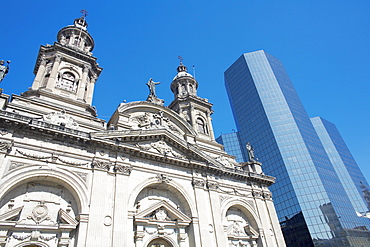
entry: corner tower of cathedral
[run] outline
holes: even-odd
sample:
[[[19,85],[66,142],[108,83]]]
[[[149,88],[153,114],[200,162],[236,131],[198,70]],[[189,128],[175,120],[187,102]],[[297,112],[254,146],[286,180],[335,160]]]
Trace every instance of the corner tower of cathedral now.
[[[102,70],[96,61],[98,59],[91,54],[94,47],[94,41],[91,35],[87,31],[87,23],[84,16],[74,20],[74,24],[63,28],[57,33],[57,41],[52,45],[41,45],[38,54],[34,70],[35,77],[31,88],[22,94],[23,97],[14,96],[12,101],[9,107],[14,107],[16,111],[18,106],[23,104],[28,105],[32,101],[33,109],[29,111],[32,117],[40,117],[45,118],[47,114],[53,114],[52,118],[62,121],[68,119],[69,123],[61,123],[74,127],[79,126],[79,129],[83,129],[98,130],[104,128],[104,120],[96,118],[97,114],[96,109],[92,105],[93,96],[95,84]],[[70,123],[73,118],[74,124]],[[52,119],[51,122],[56,123]],[[37,108],[35,112],[35,105]]]
[[[180,64],[177,69],[177,74],[174,78],[171,84],[171,90],[174,94],[174,99],[169,106],[169,108],[175,111],[191,125],[198,134],[199,138],[214,141],[214,135],[213,131],[211,114],[213,113],[212,104],[207,101],[209,100],[198,97],[197,94],[198,82],[191,74],[187,72],[187,67],[180,62]]]

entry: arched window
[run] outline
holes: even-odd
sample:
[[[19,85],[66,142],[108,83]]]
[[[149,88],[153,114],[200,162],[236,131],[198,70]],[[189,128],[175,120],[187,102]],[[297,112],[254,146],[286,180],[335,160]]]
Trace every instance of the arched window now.
[[[198,132],[203,134],[207,134],[207,127],[203,120],[201,118],[197,118],[197,120]]]
[[[58,83],[57,86],[58,87],[65,90],[73,92],[76,92],[77,90],[77,84],[76,80],[75,75],[70,72],[65,72],[61,77],[61,78]]]
[[[173,245],[171,245],[166,241],[162,239],[155,239],[149,243],[148,247],[170,247]]]

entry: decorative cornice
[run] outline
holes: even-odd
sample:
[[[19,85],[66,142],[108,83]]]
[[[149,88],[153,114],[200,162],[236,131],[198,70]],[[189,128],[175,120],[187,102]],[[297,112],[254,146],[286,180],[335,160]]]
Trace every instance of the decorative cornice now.
[[[225,166],[203,152],[196,146],[189,143],[179,138],[166,129],[148,130],[112,131],[113,135],[109,135],[110,131],[105,131],[90,133],[79,131],[50,124],[25,116],[16,113],[0,110],[0,127],[9,131],[25,131],[55,138],[60,138],[65,141],[79,145],[99,147],[109,148],[109,149],[123,153],[131,157],[140,157],[153,160],[190,168],[205,169],[208,173],[219,174],[243,181],[253,181],[264,184],[269,185],[275,183],[275,178],[273,177],[237,169],[233,169]],[[176,148],[179,152],[186,153],[187,159],[169,156],[159,153],[143,151],[133,144],[141,140],[164,140],[168,144]],[[52,155],[47,156],[43,155],[39,156],[22,152],[30,158],[43,160],[52,159]],[[63,163],[78,166],[86,165],[84,163],[79,163],[59,158],[57,159]],[[119,137],[120,141],[116,142]],[[103,168],[108,170],[108,167]]]

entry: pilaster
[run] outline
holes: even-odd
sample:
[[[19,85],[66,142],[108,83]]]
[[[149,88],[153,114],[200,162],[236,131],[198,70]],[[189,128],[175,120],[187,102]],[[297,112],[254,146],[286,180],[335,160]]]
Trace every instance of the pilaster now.
[[[86,85],[87,81],[88,74],[91,67],[86,65],[84,65],[84,67],[82,77],[80,82],[78,86],[77,95],[77,99],[79,100],[83,100],[83,99],[85,92]]]
[[[208,181],[207,184],[210,200],[211,208],[213,219],[213,231],[214,237],[217,241],[217,246],[221,247],[226,246],[227,246],[227,241],[225,233],[223,226],[222,218],[222,214],[220,206],[221,205],[219,196],[218,191],[219,186],[217,182],[213,181]]]
[[[94,88],[96,80],[96,78],[91,78],[90,82],[87,87],[87,93],[85,97],[86,97],[86,104],[87,102],[90,106],[92,104],[92,100],[93,96]]]
[[[40,86],[41,81],[45,73],[46,65],[46,59],[42,57],[41,59],[41,63],[40,64],[35,78],[32,86],[32,90],[37,90]]]
[[[127,216],[128,212],[128,206],[127,202],[129,198],[128,189],[127,191],[128,186],[129,176],[131,172],[131,167],[127,165],[117,164],[115,166],[116,177],[115,175],[115,192],[114,201],[113,224],[113,242],[112,247],[131,247],[132,243],[131,244],[132,239],[127,237],[127,232],[128,220]],[[130,239],[131,241],[127,240]]]
[[[104,225],[107,212],[106,206],[107,194],[106,186],[110,184],[108,172],[110,168],[110,163],[103,161],[93,161],[93,176],[91,190],[89,219],[87,233],[87,237],[85,246],[94,247],[107,246],[111,246],[111,243],[107,242],[104,237],[105,233]]]
[[[46,89],[50,91],[53,91],[55,87],[56,83],[56,77],[58,73],[61,60],[62,60],[62,56],[60,55],[56,55],[55,58],[52,70],[46,86]]]
[[[212,214],[209,209],[211,207],[210,203],[210,199],[207,191],[205,191],[205,180],[200,178],[193,178],[193,184],[196,204],[199,217],[199,230],[201,246],[218,246],[216,242],[214,234],[211,232],[214,226],[211,226],[211,223],[213,223]]]

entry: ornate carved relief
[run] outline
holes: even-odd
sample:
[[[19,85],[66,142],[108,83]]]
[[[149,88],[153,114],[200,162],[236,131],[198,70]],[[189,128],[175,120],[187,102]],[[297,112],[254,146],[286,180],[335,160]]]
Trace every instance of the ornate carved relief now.
[[[110,168],[110,164],[109,162],[99,161],[101,160],[97,160],[93,162],[92,165],[93,168],[99,170],[108,171]]]
[[[148,151],[155,151],[163,155],[168,156],[185,159],[186,157],[177,152],[164,141],[163,140],[159,140],[159,141],[153,143],[147,144],[136,144],[141,150]]]
[[[252,195],[256,198],[261,198],[262,196],[262,192],[260,191],[252,191]]]
[[[272,193],[270,192],[263,192],[262,197],[263,195],[263,198],[268,200],[271,199],[272,199]]]
[[[207,187],[210,191],[211,190],[217,191],[219,188],[219,184],[217,182],[213,181],[207,181]]]
[[[0,141],[0,152],[8,152],[11,148],[13,146],[13,142],[7,141]]]
[[[68,127],[66,128],[76,129],[79,127],[78,123],[70,116],[64,111],[60,111],[62,112],[52,112],[44,116],[43,117],[43,121],[44,121],[51,124],[63,126]]]
[[[230,208],[227,213],[224,228],[228,238],[230,246],[241,246],[245,247],[254,246],[255,240],[259,238],[259,233],[251,226],[247,218],[242,211],[236,208]]]
[[[224,156],[221,155],[219,156],[215,159],[226,167],[233,168],[235,168],[236,167],[238,163],[230,158],[228,158]]]
[[[78,176],[82,178],[86,183],[87,180],[87,175],[89,174],[80,172],[75,172]]]
[[[8,169],[10,171],[14,169],[18,169],[17,168],[29,165],[29,164],[19,162],[11,161]]]
[[[9,133],[8,131],[4,129],[0,129],[0,135],[3,136]]]
[[[142,129],[154,129],[165,128],[169,130],[172,133],[176,134],[181,135],[181,131],[176,127],[176,125],[171,122],[169,118],[164,116],[164,112],[162,111],[157,112],[159,113],[146,112],[142,115],[136,116],[131,117],[132,122],[136,122],[137,124],[137,128]]]
[[[90,163],[88,162],[78,162],[67,160],[59,157],[55,158],[63,163],[70,165],[79,166],[86,166]]]
[[[197,188],[201,188],[203,189],[205,185],[205,180],[200,178],[193,178],[192,183],[193,187]]]
[[[157,177],[158,181],[162,183],[168,183],[173,180],[166,175],[164,174],[158,174]]]
[[[50,155],[44,156],[46,155],[33,154],[21,151],[22,150],[16,149],[17,152],[23,156],[30,158],[39,160],[43,160],[52,158],[52,156]]]
[[[131,174],[132,168],[131,166],[119,165],[116,164],[115,167],[115,172],[118,173],[126,175],[130,175]]]
[[[45,204],[44,202],[40,202],[40,204],[38,205],[33,209],[31,214],[26,218],[31,219],[37,224],[41,224],[40,223],[46,220],[50,220],[51,222],[51,217],[50,217],[48,208]]]

